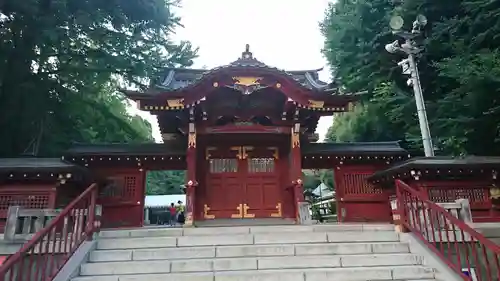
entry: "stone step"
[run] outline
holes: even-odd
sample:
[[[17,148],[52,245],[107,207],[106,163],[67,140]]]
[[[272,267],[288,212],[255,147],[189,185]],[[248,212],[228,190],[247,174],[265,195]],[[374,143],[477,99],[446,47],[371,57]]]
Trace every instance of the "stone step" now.
[[[319,243],[380,242],[395,242],[399,241],[399,236],[397,232],[381,231],[365,231],[363,232],[349,231],[343,232],[314,232],[310,233],[292,232],[286,234],[280,233],[268,233],[246,234],[194,236],[168,237],[119,238],[109,239],[100,239],[97,243],[97,249],[103,250],[118,249],[158,248],[175,247],[212,246],[247,245],[282,244]]]
[[[247,270],[292,269],[330,268],[351,267],[395,266],[414,265],[422,265],[423,261],[422,257],[410,254],[372,254],[370,255],[347,255],[343,256],[321,255],[304,257],[298,256],[270,257],[234,258],[198,259],[129,261],[123,262],[103,262],[82,264],[80,273],[82,276],[103,275],[166,273],[197,272],[213,272]]]
[[[409,248],[408,244],[399,242],[381,242],[377,243],[334,243],[312,244],[283,244],[261,245],[227,246],[190,247],[174,248],[160,248],[138,249],[116,250],[98,250],[91,252],[89,260],[93,262],[125,261],[138,260],[157,260],[170,259],[168,260],[195,258],[209,258],[248,257],[277,256],[298,256],[321,255],[336,255],[393,253],[409,253]]]
[[[394,231],[394,226],[389,224],[327,224],[325,225],[315,225],[311,226],[297,225],[262,226],[244,227],[221,227],[187,228],[149,228],[125,230],[102,231],[99,236],[103,238],[145,237],[168,237],[191,236],[216,235],[241,234],[275,233],[298,232],[331,232],[354,231]]]
[[[344,281],[373,281],[378,280],[382,281],[395,280],[417,280],[426,279],[433,280],[435,276],[435,271],[431,268],[420,266],[391,266],[387,267],[361,267],[318,269],[290,269],[268,270],[254,270],[198,273],[172,273],[129,275],[88,276],[77,277],[71,281],[258,281],[331,281],[335,280]]]
[[[474,227],[475,229],[486,237],[491,239],[492,238],[500,238],[500,223],[474,223]]]

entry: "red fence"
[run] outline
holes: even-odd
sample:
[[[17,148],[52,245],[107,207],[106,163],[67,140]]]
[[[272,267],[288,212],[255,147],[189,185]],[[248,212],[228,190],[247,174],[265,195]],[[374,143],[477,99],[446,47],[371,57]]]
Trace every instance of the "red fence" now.
[[[99,228],[99,218],[96,218],[97,185],[94,184],[89,187],[78,197],[74,200],[56,217],[44,228],[40,231],[16,253],[10,257],[0,268],[0,280],[5,281],[48,281],[52,280],[82,243],[86,240],[92,240],[94,234]]]
[[[396,180],[398,203],[398,207],[401,217],[401,222],[404,229],[412,232],[422,241],[453,270],[465,280],[476,281],[496,281],[500,280],[500,266],[499,262],[500,252],[500,247],[495,244],[476,231],[470,226],[463,221],[449,213],[447,210],[435,203],[426,199],[422,193],[412,188],[400,180]],[[475,275],[476,279],[470,275]]]

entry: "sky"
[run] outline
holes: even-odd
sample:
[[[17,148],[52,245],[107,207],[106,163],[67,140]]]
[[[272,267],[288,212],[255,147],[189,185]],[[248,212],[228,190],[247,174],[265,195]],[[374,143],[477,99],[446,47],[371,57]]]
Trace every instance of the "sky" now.
[[[319,22],[323,19],[329,0],[182,0],[182,6],[175,11],[182,19],[183,28],[177,29],[173,40],[190,40],[194,46],[199,47],[199,57],[195,59],[193,67],[198,68],[207,67],[208,69],[230,63],[240,57],[247,43],[254,57],[268,65],[287,70],[297,70],[325,68],[320,73],[320,80],[330,82],[330,75],[326,61],[321,52],[324,43],[324,39],[319,28]],[[156,118],[148,113],[132,110],[150,121],[153,127],[153,136],[157,142],[162,141]],[[317,131],[322,141],[334,117],[322,117],[317,127]]]

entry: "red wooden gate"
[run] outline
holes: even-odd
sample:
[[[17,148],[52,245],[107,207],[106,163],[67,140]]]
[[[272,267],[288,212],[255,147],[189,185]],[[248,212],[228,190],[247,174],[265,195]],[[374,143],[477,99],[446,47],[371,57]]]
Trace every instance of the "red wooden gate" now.
[[[245,170],[245,175],[246,195],[244,203],[247,208],[247,216],[260,218],[279,217],[283,217],[282,210],[282,195],[280,192],[279,171],[276,162],[276,157],[271,155],[268,150],[264,149],[249,152],[248,158],[244,160],[243,167]]]
[[[252,147],[232,147],[231,150],[215,149],[210,152],[210,159],[208,159],[208,169],[206,185],[206,203],[204,206],[204,219],[227,218],[259,218],[282,217],[282,210],[281,195],[279,191],[279,172],[276,168],[275,159],[273,155],[273,150],[267,153],[266,149],[256,149]]]
[[[391,222],[392,218],[388,192],[372,185],[366,180],[375,171],[374,167],[357,167],[342,167],[335,171],[336,194],[339,213],[339,220],[343,222]]]
[[[204,219],[227,218],[239,218],[241,215],[241,207],[240,205],[243,200],[244,192],[240,170],[240,162],[236,157],[236,155],[223,155],[219,154],[216,158],[208,160],[208,169],[206,185],[206,202],[204,205]]]
[[[142,226],[144,213],[144,173],[141,171],[132,170],[130,171],[121,171],[108,177],[109,183],[104,187],[100,188],[100,192],[98,202],[103,208],[102,223],[102,227],[107,228],[134,227]]]

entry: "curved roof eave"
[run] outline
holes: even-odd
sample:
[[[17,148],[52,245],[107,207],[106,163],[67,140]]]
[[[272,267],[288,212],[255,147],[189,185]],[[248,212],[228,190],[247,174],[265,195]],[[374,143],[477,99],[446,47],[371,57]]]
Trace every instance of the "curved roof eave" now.
[[[308,91],[315,90],[322,90],[327,88],[329,84],[318,80],[316,73],[324,69],[302,70],[288,71],[274,67],[269,66],[255,58],[249,48],[248,43],[240,58],[226,65],[220,66],[209,70],[197,69],[175,68],[167,69],[168,73],[162,80],[161,85],[156,85],[158,88],[167,89],[172,92],[188,90],[193,87],[194,87],[204,80],[212,76],[219,74],[223,71],[264,71],[268,74],[281,76],[296,84],[296,86],[301,87]],[[174,87],[170,87],[174,80],[176,71],[180,74],[193,74],[192,80],[180,84],[185,84],[184,86]],[[306,84],[301,81],[295,76],[304,76],[304,80],[308,82]],[[307,84],[311,86],[309,88]]]
[[[297,79],[290,73],[273,68],[255,67],[235,67],[233,66],[229,67],[221,67],[213,69],[210,71],[201,75],[201,76],[195,79],[190,83],[183,87],[173,88],[168,87],[175,79],[170,79],[169,84],[165,83],[161,83],[164,85],[157,85],[156,87],[167,90],[171,92],[175,92],[186,91],[194,88],[205,80],[209,79],[219,74],[224,71],[247,71],[262,72],[262,74],[274,75],[281,76],[297,86],[302,88],[307,91],[311,91],[327,89],[325,88],[329,85],[323,86],[316,82],[315,84],[311,83],[313,87],[312,89],[308,87]],[[319,87],[314,86],[318,85]]]

